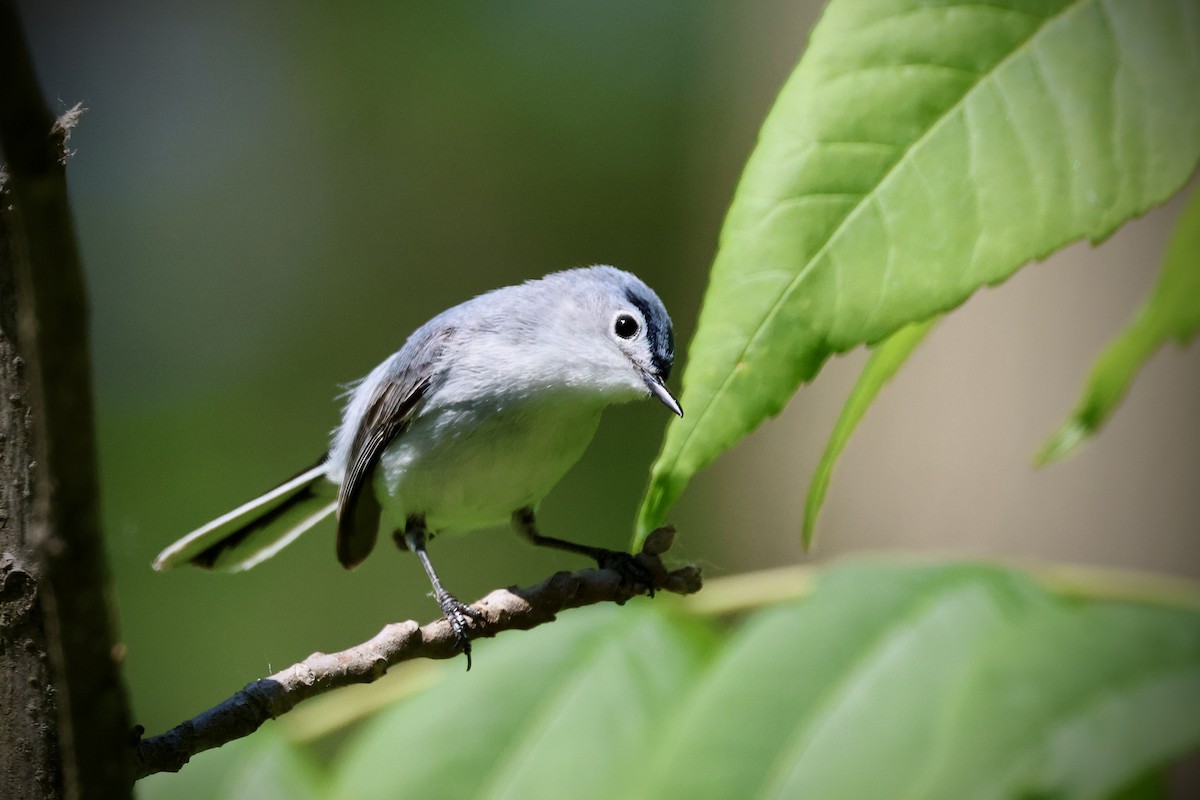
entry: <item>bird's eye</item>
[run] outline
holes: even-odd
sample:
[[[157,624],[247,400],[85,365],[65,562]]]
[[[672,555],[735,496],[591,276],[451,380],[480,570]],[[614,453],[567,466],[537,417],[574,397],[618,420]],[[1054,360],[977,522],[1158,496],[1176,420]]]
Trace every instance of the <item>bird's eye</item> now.
[[[624,339],[630,339],[638,333],[639,327],[638,322],[631,316],[627,314],[621,314],[616,318],[614,326],[614,332],[620,337]]]

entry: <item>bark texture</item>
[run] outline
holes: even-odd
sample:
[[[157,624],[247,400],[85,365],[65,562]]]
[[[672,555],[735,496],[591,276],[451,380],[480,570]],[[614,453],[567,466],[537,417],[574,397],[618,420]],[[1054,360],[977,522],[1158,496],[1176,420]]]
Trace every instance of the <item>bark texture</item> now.
[[[38,681],[44,692],[53,691],[54,703],[20,708],[53,734],[54,751],[37,746],[45,760],[29,762],[49,774],[5,794],[5,798],[55,797],[120,799],[132,796],[132,762],[128,755],[129,715],[119,668],[119,652],[110,600],[107,564],[99,525],[96,451],[90,378],[88,318],[84,277],[75,238],[66,185],[66,140],[81,111],[77,106],[56,120],[44,103],[12,0],[0,0],[0,148],[7,163],[9,201],[4,212],[10,245],[2,271],[11,279],[3,302],[15,306],[17,334],[10,344],[18,349],[20,388],[3,399],[11,407],[14,395],[27,410],[27,456],[0,479],[24,492],[22,503],[32,500],[32,513],[19,533],[23,552],[13,554],[5,580],[6,596],[27,597],[32,616],[23,616],[21,646],[49,661],[49,684],[45,672],[9,673],[5,683]],[[17,748],[0,759],[12,761],[28,757]],[[11,604],[16,612],[26,601]]]
[[[59,773],[51,765],[57,764],[57,712],[48,657],[43,608],[38,594],[39,572],[36,552],[28,538],[33,522],[32,454],[27,382],[17,343],[15,277],[12,272],[15,256],[10,226],[12,214],[5,191],[0,187],[0,798],[53,798],[61,796]]]

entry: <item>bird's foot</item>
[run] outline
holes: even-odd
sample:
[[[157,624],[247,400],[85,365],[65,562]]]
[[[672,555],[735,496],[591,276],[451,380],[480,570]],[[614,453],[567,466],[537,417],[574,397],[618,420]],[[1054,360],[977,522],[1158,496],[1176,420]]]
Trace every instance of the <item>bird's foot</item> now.
[[[449,623],[455,635],[456,643],[467,659],[467,671],[470,671],[472,662],[471,657],[472,649],[470,639],[467,633],[472,620],[484,621],[484,614],[476,609],[457,600],[454,596],[443,590],[436,594],[435,598],[445,618]]]
[[[622,585],[639,585],[645,588],[650,598],[655,596],[654,577],[652,572],[639,562],[635,556],[627,552],[604,549],[598,549],[595,557],[599,568],[612,570],[620,574]]]

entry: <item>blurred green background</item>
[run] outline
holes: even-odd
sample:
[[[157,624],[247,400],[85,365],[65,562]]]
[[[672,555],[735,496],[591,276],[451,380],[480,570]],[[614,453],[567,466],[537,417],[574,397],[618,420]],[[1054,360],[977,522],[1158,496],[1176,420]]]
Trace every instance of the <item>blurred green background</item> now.
[[[72,139],[71,188],[93,302],[94,354],[105,518],[136,719],[155,733],[316,649],[331,651],[362,641],[389,621],[437,614],[418,563],[385,546],[354,574],[336,566],[330,528],[319,528],[278,558],[248,574],[152,573],[148,563],[171,540],[312,462],[337,418],[339,386],[364,374],[429,316],[478,292],[569,266],[608,262],[636,272],[657,289],[675,318],[680,343],[689,340],[721,220],[762,118],[801,51],[821,3],[617,2],[600,4],[186,3],[23,3],[21,7],[46,94],[59,112],[78,101],[90,109]],[[1153,278],[1178,202],[1128,226],[1097,250],[1078,245],[976,297],[944,323],[880,399],[844,455],[824,510],[816,553],[803,555],[798,533],[807,481],[864,354],[837,359],[782,414],[695,481],[673,516],[682,533],[673,555],[700,563],[711,576],[877,549],[995,555],[1127,566],[1199,577],[1200,349],[1165,351],[1152,360],[1108,429],[1070,463],[1035,473],[1028,457],[1071,408],[1091,359],[1131,314]],[[667,415],[648,403],[610,410],[590,451],[542,506],[545,532],[612,547],[623,547]],[[583,564],[496,532],[436,541],[432,556],[448,586],[463,599]]]

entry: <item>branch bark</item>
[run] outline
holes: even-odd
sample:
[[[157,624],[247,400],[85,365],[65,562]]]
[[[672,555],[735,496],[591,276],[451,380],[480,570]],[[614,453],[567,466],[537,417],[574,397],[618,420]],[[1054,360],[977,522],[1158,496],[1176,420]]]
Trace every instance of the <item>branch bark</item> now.
[[[54,773],[49,779],[67,798],[120,798],[132,796],[132,763],[128,756],[129,714],[118,665],[118,648],[108,592],[107,565],[99,526],[97,472],[90,375],[86,291],[69,206],[65,172],[66,140],[79,112],[77,107],[57,121],[45,106],[12,1],[0,0],[0,71],[5,87],[0,94],[0,146],[7,161],[11,205],[3,212],[11,246],[0,269],[15,289],[5,287],[6,303],[16,303],[19,352],[24,364],[24,381],[7,395],[29,408],[32,456],[1,477],[23,486],[32,477],[32,517],[18,535],[26,558],[21,585],[44,622],[44,640],[27,639],[35,649],[45,642],[58,716],[37,721],[56,738],[58,759],[37,762],[38,768]],[[36,672],[5,675],[5,681],[45,680]],[[35,797],[36,786],[27,786],[4,796]],[[17,574],[10,569],[5,578],[6,588]],[[53,706],[40,706],[35,713],[47,714]]]
[[[314,653],[300,663],[252,683],[218,705],[160,735],[145,739],[137,745],[138,778],[164,771],[176,772],[195,754],[251,734],[266,721],[286,713],[302,701],[342,686],[376,681],[394,664],[418,658],[447,659],[461,653],[448,621],[441,619],[423,626],[413,621],[390,624],[367,642],[334,654]],[[470,624],[469,639],[492,637],[505,630],[526,630],[554,620],[560,611],[603,602],[622,603],[648,589],[689,595],[701,589],[701,571],[692,565],[668,572],[659,557],[673,544],[674,529],[662,528],[652,533],[635,559],[653,578],[651,588],[624,582],[617,572],[607,569],[588,569],[573,573],[561,572],[532,587],[495,590],[473,605],[481,617]]]

